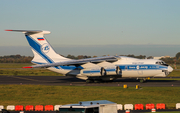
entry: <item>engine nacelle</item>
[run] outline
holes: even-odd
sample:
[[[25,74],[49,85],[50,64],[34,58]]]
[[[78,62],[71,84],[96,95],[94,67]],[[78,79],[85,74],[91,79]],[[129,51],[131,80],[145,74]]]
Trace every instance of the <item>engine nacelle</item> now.
[[[101,71],[100,69],[82,69],[80,72],[81,75],[90,76],[101,76],[101,73],[100,75]]]
[[[111,75],[121,75],[122,73],[121,69],[117,66],[116,68],[106,68],[102,67],[101,70],[101,74],[102,76]]]
[[[101,69],[82,69],[80,73],[82,74],[80,75],[93,76],[100,76],[115,75],[121,75],[122,73],[120,68],[119,67],[118,65],[117,67],[113,68],[115,67],[112,68],[108,67],[110,68],[105,67],[107,68],[102,67]]]

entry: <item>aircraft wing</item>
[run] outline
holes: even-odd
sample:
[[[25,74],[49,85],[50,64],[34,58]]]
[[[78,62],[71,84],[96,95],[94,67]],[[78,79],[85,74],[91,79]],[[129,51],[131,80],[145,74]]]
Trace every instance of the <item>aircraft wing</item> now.
[[[74,60],[62,61],[64,62],[51,63],[43,64],[35,65],[24,67],[22,68],[38,68],[47,67],[45,68],[49,67],[53,67],[63,65],[81,65],[89,62],[92,63],[99,63],[104,61],[109,62],[113,62],[117,61],[120,57],[112,56],[105,56],[103,57],[89,58],[86,59]]]

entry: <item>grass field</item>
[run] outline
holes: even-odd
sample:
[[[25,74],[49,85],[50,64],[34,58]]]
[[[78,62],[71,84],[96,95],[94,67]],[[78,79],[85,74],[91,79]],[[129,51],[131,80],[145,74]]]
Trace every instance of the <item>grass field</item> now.
[[[25,66],[29,66],[33,64],[31,63],[0,63],[0,68],[21,68]]]
[[[33,64],[29,63],[0,63],[0,75],[7,75],[22,76],[62,76],[62,74],[56,73],[43,68],[26,69],[21,68],[25,66],[30,66]]]
[[[20,69],[22,68],[13,69],[9,68],[11,69],[0,69],[0,75],[8,75],[12,76],[10,75],[15,76],[62,76],[62,74],[56,73],[43,68],[29,69]]]
[[[175,107],[176,103],[180,102],[180,87],[143,87],[142,89],[136,90],[135,87],[129,87],[128,89],[124,89],[121,87],[115,87],[91,86],[55,86],[35,85],[0,85],[0,97],[4,97],[0,99],[0,104],[5,105],[3,106],[12,105],[35,105],[40,105],[38,104],[47,105],[51,104],[53,105],[66,104],[77,103],[80,101],[101,100],[107,100],[115,102],[119,104],[136,104],[140,103],[144,104],[151,103],[157,104],[158,103],[165,103],[167,108],[171,109]]]

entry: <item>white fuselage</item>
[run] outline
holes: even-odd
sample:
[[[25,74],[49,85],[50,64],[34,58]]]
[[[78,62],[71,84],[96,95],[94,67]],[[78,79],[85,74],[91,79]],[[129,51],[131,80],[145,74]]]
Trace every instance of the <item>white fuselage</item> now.
[[[164,62],[160,60],[148,59],[139,59],[128,57],[120,56],[120,58],[118,61],[111,63],[107,62],[97,63],[99,64],[88,63],[77,68],[76,66],[60,66],[57,68],[48,68],[49,70],[66,75],[75,76],[78,78],[86,80],[87,79],[90,77],[94,77],[93,78],[97,77],[101,77],[101,79],[106,79],[111,80],[122,77],[122,78],[126,77],[133,78],[137,78],[156,77],[166,77],[173,69],[169,66],[166,64],[163,65]],[[106,71],[106,75],[102,75],[101,70],[102,67],[104,67]],[[120,72],[118,75],[116,72],[116,67],[118,67],[120,68]],[[160,64],[161,63],[163,64]]]

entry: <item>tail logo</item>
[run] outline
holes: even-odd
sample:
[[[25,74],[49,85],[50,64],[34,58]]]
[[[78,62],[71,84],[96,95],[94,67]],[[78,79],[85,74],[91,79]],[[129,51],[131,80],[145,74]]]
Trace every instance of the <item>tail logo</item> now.
[[[46,44],[43,44],[41,48],[42,52],[47,53],[49,52],[50,48],[49,44],[45,43]]]

